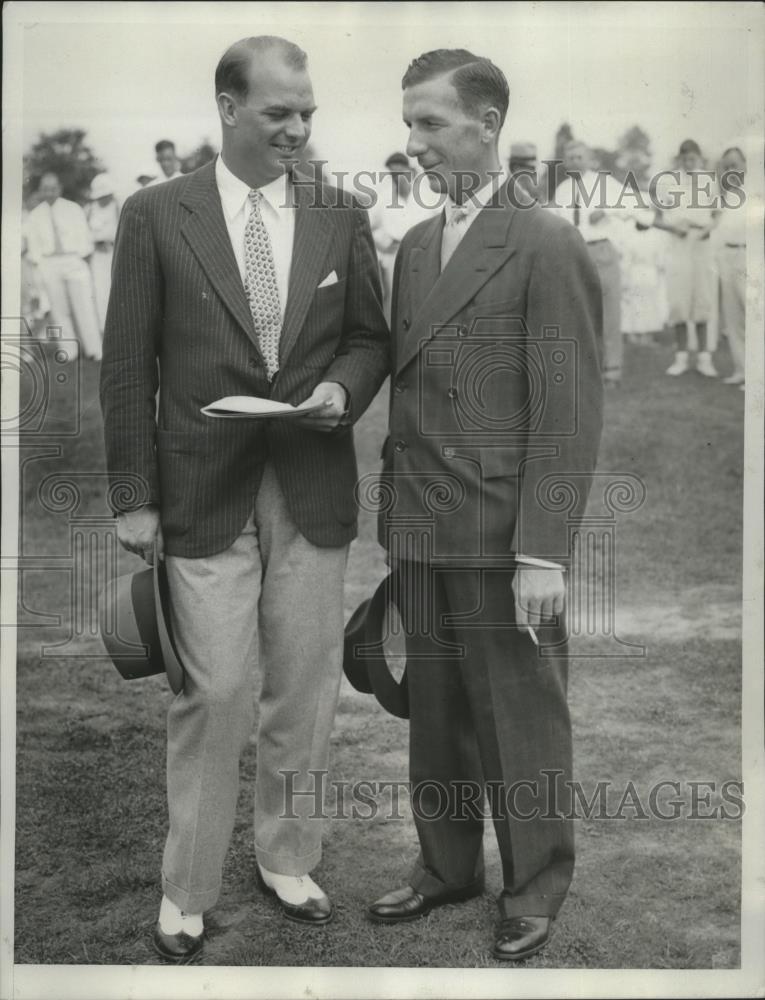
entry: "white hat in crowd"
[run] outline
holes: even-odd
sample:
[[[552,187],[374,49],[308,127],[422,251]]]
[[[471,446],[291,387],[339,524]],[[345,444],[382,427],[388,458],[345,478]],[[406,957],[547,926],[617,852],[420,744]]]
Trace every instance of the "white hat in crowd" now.
[[[89,200],[97,200],[115,193],[114,188],[113,181],[107,173],[101,173],[96,176],[91,183],[90,191]]]

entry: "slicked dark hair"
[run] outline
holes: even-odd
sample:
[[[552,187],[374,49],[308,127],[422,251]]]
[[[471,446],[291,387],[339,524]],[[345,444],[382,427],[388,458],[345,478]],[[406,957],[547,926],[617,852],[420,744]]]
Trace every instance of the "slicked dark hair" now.
[[[158,154],[166,149],[171,149],[175,155],[176,149],[175,145],[172,141],[164,139],[157,142],[155,146],[155,152]]]
[[[500,112],[500,129],[504,123],[509,105],[509,87],[505,74],[488,59],[477,56],[465,49],[439,49],[425,53],[411,62],[402,80],[402,90],[445,74],[451,74],[451,81],[455,88],[461,105],[466,114],[479,118],[485,107],[494,107]]]
[[[215,91],[216,97],[221,93],[227,93],[242,101],[248,97],[248,74],[254,53],[264,53],[274,49],[279,51],[286,63],[296,69],[305,69],[307,62],[307,54],[295,44],[278,36],[263,35],[241,39],[233,44],[225,51],[218,64],[215,74]]]

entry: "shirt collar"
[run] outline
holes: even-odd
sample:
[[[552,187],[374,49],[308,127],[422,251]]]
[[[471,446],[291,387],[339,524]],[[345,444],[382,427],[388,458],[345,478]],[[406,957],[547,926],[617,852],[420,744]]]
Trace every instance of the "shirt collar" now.
[[[250,187],[230,170],[219,155],[216,161],[215,169],[216,181],[220,195],[224,213],[229,221],[233,220],[244,207],[249,197]],[[286,172],[273,181],[259,189],[265,202],[279,215],[287,210],[291,202],[288,193],[289,176]]]
[[[507,183],[507,173],[502,169],[497,176],[493,176],[484,186],[477,191],[470,193],[462,205],[458,205],[449,197],[446,203],[446,216],[447,222],[458,212],[464,212],[467,218],[477,213],[489,203],[496,192]]]

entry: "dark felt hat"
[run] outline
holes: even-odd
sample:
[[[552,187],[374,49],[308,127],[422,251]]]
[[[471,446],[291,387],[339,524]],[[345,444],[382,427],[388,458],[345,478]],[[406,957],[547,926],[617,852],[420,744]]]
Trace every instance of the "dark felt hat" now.
[[[357,691],[374,695],[381,706],[394,716],[405,719],[409,718],[409,704],[406,668],[400,680],[396,680],[390,669],[384,649],[384,625],[389,605],[397,606],[396,574],[392,573],[380,583],[372,597],[361,603],[353,613],[345,628],[343,669],[348,680]]]
[[[184,671],[169,630],[169,591],[165,566],[155,555],[153,567],[122,576],[108,582],[101,595],[99,611],[99,624],[102,640],[113,663],[123,678],[132,679],[165,672],[172,691],[177,694],[183,689]]]

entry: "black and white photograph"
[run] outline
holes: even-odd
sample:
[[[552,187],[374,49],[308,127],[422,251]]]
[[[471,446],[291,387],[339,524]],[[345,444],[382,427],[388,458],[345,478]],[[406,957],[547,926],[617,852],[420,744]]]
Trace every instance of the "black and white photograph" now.
[[[129,998],[712,997],[765,996],[763,517],[765,13],[758,2],[221,2],[17,2],[3,5],[2,454],[0,1000],[121,1000]]]

